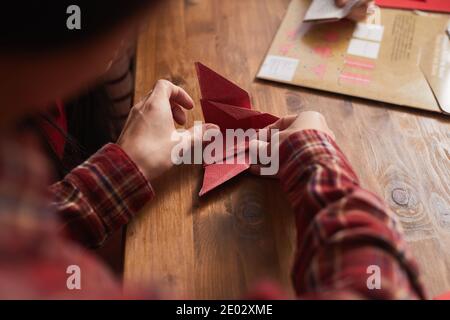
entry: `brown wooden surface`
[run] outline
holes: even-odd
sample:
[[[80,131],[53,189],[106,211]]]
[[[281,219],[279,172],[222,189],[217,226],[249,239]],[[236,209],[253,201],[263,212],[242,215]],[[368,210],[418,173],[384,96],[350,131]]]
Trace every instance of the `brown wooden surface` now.
[[[197,103],[196,109],[189,114],[189,123],[202,118],[199,106],[199,90],[194,68],[194,61],[200,61],[236,82],[251,93],[254,105],[259,109],[281,116],[306,110],[316,110],[323,113],[336,134],[338,142],[354,166],[364,185],[384,198],[399,217],[405,230],[405,234],[421,267],[424,281],[431,296],[450,290],[450,118],[434,114],[417,112],[380,103],[300,88],[259,81],[254,78],[286,10],[289,0],[169,0],[149,18],[140,38],[138,47],[136,99],[142,98],[159,78],[166,78],[184,87]],[[125,286],[130,287],[135,284],[146,285],[151,281],[173,296],[195,298],[238,298],[251,288],[255,281],[262,278],[277,281],[292,295],[289,278],[295,233],[291,211],[276,182],[243,174],[200,200],[197,196],[203,176],[202,167],[177,167],[155,183],[157,196],[128,227],[125,252]]]

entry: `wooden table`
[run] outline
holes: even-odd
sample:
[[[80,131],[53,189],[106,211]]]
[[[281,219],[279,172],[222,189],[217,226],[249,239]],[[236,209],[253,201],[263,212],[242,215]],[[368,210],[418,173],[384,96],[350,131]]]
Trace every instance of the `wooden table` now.
[[[450,117],[414,111],[377,102],[255,80],[255,76],[288,5],[289,0],[169,0],[152,14],[140,37],[137,56],[136,100],[142,98],[159,78],[166,78],[183,87],[193,96],[198,106],[189,115],[189,125],[202,118],[199,103],[199,89],[194,68],[194,61],[201,61],[236,82],[251,93],[254,105],[260,109],[280,116],[307,110],[316,110],[323,113],[336,134],[338,142],[353,164],[364,185],[383,197],[400,218],[408,241],[421,267],[424,282],[431,296],[450,290]],[[295,236],[292,213],[276,182],[243,175],[239,176],[201,200],[197,196],[203,176],[201,167],[176,167],[154,184],[158,195],[128,227],[126,239],[124,279],[127,287],[136,284],[144,285],[153,280],[162,290],[179,297],[200,298],[237,298],[242,296],[256,280],[263,278],[276,280],[292,294],[289,277]]]

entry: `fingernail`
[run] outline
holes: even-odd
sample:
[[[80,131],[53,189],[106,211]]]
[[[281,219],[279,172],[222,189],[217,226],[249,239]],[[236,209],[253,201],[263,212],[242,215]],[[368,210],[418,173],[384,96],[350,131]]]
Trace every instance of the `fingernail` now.
[[[205,126],[206,129],[219,129],[219,126],[215,124],[210,123],[206,123]]]

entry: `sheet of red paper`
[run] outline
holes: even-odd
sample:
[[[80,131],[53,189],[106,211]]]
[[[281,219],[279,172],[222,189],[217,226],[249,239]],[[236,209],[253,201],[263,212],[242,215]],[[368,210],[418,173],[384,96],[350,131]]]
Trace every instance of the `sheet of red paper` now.
[[[376,0],[376,4],[381,7],[397,8],[406,9],[412,9],[429,11],[444,12],[450,12],[450,0]]]
[[[247,92],[215,72],[197,61],[196,68],[202,96],[201,100],[201,104],[205,122],[217,124],[225,135],[226,129],[261,129],[277,121],[279,118],[270,114],[252,110],[251,100]],[[202,189],[199,194],[201,196],[251,167],[247,156],[245,163],[234,164],[221,163],[205,165],[205,170]],[[248,149],[247,143],[244,149]]]

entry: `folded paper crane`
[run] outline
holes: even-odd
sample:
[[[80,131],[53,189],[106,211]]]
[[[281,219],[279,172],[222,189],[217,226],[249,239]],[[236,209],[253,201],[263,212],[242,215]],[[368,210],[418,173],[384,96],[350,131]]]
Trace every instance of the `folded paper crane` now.
[[[244,90],[202,64],[197,62],[196,67],[198,77],[202,96],[201,100],[201,104],[205,122],[218,125],[223,133],[227,129],[261,129],[277,121],[278,117],[265,113],[252,110],[249,94]],[[202,189],[199,194],[201,196],[246,170],[251,166],[247,157],[245,163],[214,163],[209,165],[205,165],[205,170]],[[244,150],[248,151],[248,144]]]

